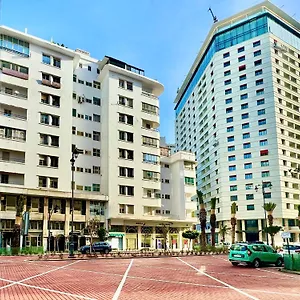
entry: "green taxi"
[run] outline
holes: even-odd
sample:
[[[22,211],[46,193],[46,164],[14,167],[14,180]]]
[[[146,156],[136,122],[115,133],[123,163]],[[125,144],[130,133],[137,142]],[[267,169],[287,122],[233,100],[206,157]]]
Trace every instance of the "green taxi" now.
[[[234,267],[240,264],[245,264],[253,266],[256,268],[260,267],[263,264],[275,264],[275,266],[280,267],[283,265],[283,259],[281,255],[274,250],[271,246],[259,243],[259,244],[238,243],[232,245],[230,249],[229,257],[229,261],[231,262]]]

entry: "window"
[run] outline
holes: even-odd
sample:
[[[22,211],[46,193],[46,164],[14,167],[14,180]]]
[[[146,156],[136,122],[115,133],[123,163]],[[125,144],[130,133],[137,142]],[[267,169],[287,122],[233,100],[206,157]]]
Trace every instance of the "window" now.
[[[100,69],[97,68],[97,74],[100,74]]]
[[[154,164],[158,164],[159,162],[159,156],[153,154],[143,153],[143,162],[148,163]]]
[[[245,60],[245,56],[242,56],[238,58],[238,62],[241,62]]]
[[[231,107],[227,108],[226,109],[226,113],[232,113],[233,112],[233,108]]]
[[[142,144],[148,146],[154,147],[158,147],[159,144],[157,139],[144,136],[142,136]]]
[[[230,191],[237,191],[237,185],[230,185]]]
[[[247,109],[248,107],[248,103],[245,103],[241,105],[241,109],[244,110],[242,109]]]
[[[101,174],[101,170],[100,166],[93,166],[93,174]]]
[[[233,122],[233,117],[230,117],[226,119],[227,123]]]
[[[249,118],[249,113],[245,113],[240,116],[242,117],[240,118],[245,119]]]
[[[252,173],[248,173],[246,174],[245,175],[245,179],[252,179],[253,178],[253,174]]]
[[[234,127],[232,126],[228,127],[227,128],[227,132],[233,132],[234,131]]]
[[[100,157],[100,149],[94,148],[93,149],[93,156]]]
[[[230,88],[231,89],[226,89],[225,91],[225,95],[231,94],[232,93],[232,89]]]
[[[73,82],[76,82],[77,80],[77,75],[73,74]]]
[[[240,100],[244,100],[248,98],[248,94],[244,94],[240,95]]]
[[[231,84],[231,79],[224,81],[224,85],[228,85]]]
[[[231,155],[233,156],[228,156],[228,161],[235,161],[236,160],[235,155]]]
[[[158,107],[157,107],[153,105],[142,102],[142,111],[152,114],[158,115]]]
[[[96,141],[100,141],[101,133],[96,131],[93,131],[93,140]]]
[[[255,209],[254,205],[247,205],[247,211],[251,211],[255,210]]]
[[[96,122],[100,122],[100,115],[96,114],[93,114],[93,121]]]
[[[269,161],[267,160],[263,161],[261,161],[261,167],[269,166]]]
[[[247,184],[245,186],[246,191],[247,190],[252,190],[253,188],[253,184],[251,183]]]
[[[260,119],[262,120],[258,120],[258,124],[259,126],[264,125],[267,123],[266,119]]]
[[[86,86],[91,87],[92,87],[92,83],[87,81],[86,82]]]
[[[262,177],[269,177],[270,176],[270,172],[268,171],[262,171],[261,174]]]
[[[229,166],[229,171],[235,171],[236,169],[236,165],[233,165]]]
[[[247,89],[247,84],[242,84],[244,85],[240,85],[240,90],[244,90]]]
[[[93,104],[99,106],[101,105],[101,99],[96,97],[93,97]]]
[[[229,146],[228,148],[228,152],[235,151],[235,146]]]
[[[190,185],[194,185],[194,178],[190,177],[185,177],[185,184]]]
[[[261,69],[255,71],[255,76],[259,76],[259,75],[263,74],[263,70]]]
[[[245,163],[244,165],[244,169],[251,169],[252,167],[252,163]]]
[[[243,145],[243,149],[247,149],[251,148],[251,143],[250,142],[248,143],[244,143]]]
[[[258,100],[257,101],[257,105],[262,105],[266,102],[265,101],[264,99],[260,99]]]
[[[229,136],[231,137],[227,137],[227,142],[233,142],[234,140],[234,136]]]
[[[258,66],[262,64],[262,60],[260,59],[254,62],[254,66]]]
[[[259,45],[261,44],[260,41],[257,41],[253,42],[253,47],[261,46]]]
[[[238,48],[237,52],[240,53],[244,51],[245,49],[244,45],[243,47]]]
[[[246,129],[250,127],[250,124],[249,123],[245,123],[243,124],[242,125],[242,129]]]
[[[230,61],[226,61],[228,62],[224,62],[223,66],[224,64],[224,67],[226,67],[230,66]]]
[[[39,179],[39,187],[47,187],[47,177],[40,176],[38,177]]]
[[[238,201],[238,196],[236,195],[231,195],[230,198],[231,201]]]
[[[243,135],[243,139],[251,138],[250,137],[250,133],[248,132],[249,133],[244,133]]]
[[[254,194],[246,194],[246,200],[254,200]]]
[[[232,175],[230,176],[229,177],[229,181],[236,181],[237,180],[237,176],[236,175]]]
[[[254,55],[254,57],[256,57],[260,55],[261,55],[261,50],[258,50],[253,53]]]
[[[124,88],[125,88],[125,81],[121,79],[119,79],[119,87]]]
[[[244,153],[244,159],[248,159],[252,157],[252,154],[250,153]]]
[[[263,79],[258,79],[260,80],[256,80],[256,86],[264,84],[263,83]]]
[[[79,79],[78,80],[79,85],[80,84],[84,84],[84,81]]]
[[[123,195],[132,196],[134,195],[134,187],[132,186],[127,186],[119,185],[119,194]]]
[[[261,150],[260,152],[260,156],[267,156],[268,154],[268,150]]]
[[[232,103],[232,98],[229,98],[225,100],[225,104],[229,104]]]
[[[91,66],[88,66],[88,71],[91,71]]]
[[[264,140],[260,140],[259,143],[260,146],[264,146],[268,145],[268,140],[266,139]]]
[[[49,55],[43,54],[42,57],[42,62],[49,65],[51,64],[51,57]]]
[[[52,177],[49,178],[50,182],[49,187],[52,188],[57,189],[58,187],[58,178],[50,178]]]
[[[93,82],[93,87],[97,89],[101,89],[101,85],[100,82],[94,81]]]
[[[226,58],[230,56],[230,53],[228,52],[223,54],[223,58]]]
[[[258,110],[258,117],[260,115],[264,115],[265,113],[265,109],[260,109],[262,110]]]
[[[246,65],[241,65],[243,66],[239,66],[239,71],[243,71],[246,70]]]
[[[93,183],[92,186],[92,191],[95,192],[100,192],[100,184],[97,184]]]
[[[246,79],[247,78],[246,74],[239,76],[239,80],[241,81]]]
[[[224,72],[224,76],[228,76],[231,75],[231,71],[229,70],[228,70]]]
[[[259,136],[262,136],[267,135],[267,129],[262,129],[264,130],[259,130]]]
[[[132,92],[133,88],[133,83],[131,82],[126,81],[128,82],[126,82],[127,86],[127,90],[131,90]]]
[[[134,158],[134,152],[133,150],[123,149],[119,148],[119,158],[127,159],[129,160],[133,160]]]

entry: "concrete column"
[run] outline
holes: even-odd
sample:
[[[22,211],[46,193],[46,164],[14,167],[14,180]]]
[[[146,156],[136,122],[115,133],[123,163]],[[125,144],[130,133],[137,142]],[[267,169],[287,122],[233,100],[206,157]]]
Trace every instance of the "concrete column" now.
[[[66,199],[66,203],[65,220],[65,236],[67,237],[69,236],[70,228],[69,229],[70,225],[70,222],[71,218],[70,211],[71,199]]]
[[[156,235],[155,226],[153,226],[153,232],[151,236],[151,248],[155,249],[156,247]]]
[[[263,241],[263,237],[262,226],[262,220],[260,219],[258,219],[258,223],[259,237],[259,241]]]
[[[241,227],[242,231],[242,241],[244,241],[245,243],[246,239],[246,233],[244,232],[245,228],[245,220],[241,220],[242,229]]]
[[[86,212],[85,216],[86,214],[85,222],[87,222],[90,218],[90,201],[88,200],[86,200]]]
[[[44,197],[44,208],[43,215],[44,213],[43,222],[43,246],[45,251],[47,250],[48,236],[48,217],[49,219],[48,209],[49,201],[48,197]]]
[[[182,233],[183,231],[181,227],[179,230],[179,248],[180,250],[183,249],[183,242]]]
[[[137,239],[137,246],[139,250],[141,248],[142,236],[141,230],[141,226],[138,226],[138,232],[137,237],[138,241]]]

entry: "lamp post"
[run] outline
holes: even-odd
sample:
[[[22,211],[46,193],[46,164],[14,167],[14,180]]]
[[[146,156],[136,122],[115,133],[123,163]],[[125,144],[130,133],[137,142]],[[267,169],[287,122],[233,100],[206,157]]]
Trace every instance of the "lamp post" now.
[[[75,161],[77,158],[79,154],[83,154],[83,150],[76,148],[76,145],[72,150],[72,158],[70,159],[71,165],[72,180],[71,189],[71,233],[69,247],[69,258],[74,258],[74,238],[73,234],[74,222],[74,177],[75,165]]]
[[[263,182],[262,180],[262,184],[259,184],[255,186],[256,193],[258,191],[259,187],[261,187],[263,196],[263,205],[264,213],[265,225],[265,229],[268,229],[266,228],[268,228],[267,219],[266,210],[264,209],[265,203],[265,188],[267,187],[271,188],[272,187],[272,183],[270,182]],[[266,230],[265,231],[266,233],[266,240],[268,245],[269,245],[268,232],[267,234]]]
[[[52,214],[57,212],[59,208],[58,205],[55,205],[55,206],[51,208],[49,206],[48,209],[48,252],[50,252],[50,237],[51,233],[50,228],[50,222]]]

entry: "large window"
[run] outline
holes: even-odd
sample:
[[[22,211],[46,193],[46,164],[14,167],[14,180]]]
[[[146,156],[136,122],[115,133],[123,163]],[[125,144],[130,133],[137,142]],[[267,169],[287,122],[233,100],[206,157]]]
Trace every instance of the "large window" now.
[[[189,177],[185,177],[185,184],[190,185],[194,185],[194,178]]]
[[[14,52],[25,56],[29,56],[29,43],[26,42],[6,35],[1,34],[0,37],[0,48]]]

